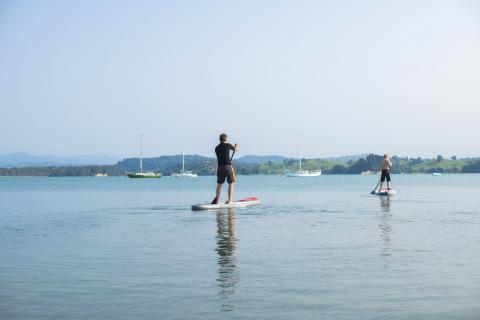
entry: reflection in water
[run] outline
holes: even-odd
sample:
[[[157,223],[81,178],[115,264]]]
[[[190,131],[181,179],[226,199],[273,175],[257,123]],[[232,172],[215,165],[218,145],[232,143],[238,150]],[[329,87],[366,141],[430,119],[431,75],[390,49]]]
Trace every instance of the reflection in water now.
[[[233,311],[233,305],[229,304],[228,301],[229,296],[234,293],[235,287],[239,279],[238,271],[236,265],[235,251],[236,249],[235,226],[235,213],[234,209],[228,209],[227,217],[225,215],[225,211],[221,210],[217,211],[217,233],[216,238],[217,246],[216,251],[218,255],[219,275],[217,279],[220,289],[219,294],[223,301],[222,304],[222,311]]]
[[[382,251],[381,255],[385,257],[390,256],[392,251],[391,249],[392,243],[391,245],[392,239],[392,230],[391,219],[392,215],[390,205],[390,196],[383,197],[383,195],[380,199],[381,203],[381,207],[383,214],[379,225],[380,233],[383,245]],[[386,267],[388,267],[388,261],[386,261]]]

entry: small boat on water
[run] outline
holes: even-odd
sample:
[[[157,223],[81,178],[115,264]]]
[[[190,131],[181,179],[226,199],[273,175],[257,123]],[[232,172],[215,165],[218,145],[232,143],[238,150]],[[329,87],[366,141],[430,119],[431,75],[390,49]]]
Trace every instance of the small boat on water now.
[[[191,178],[198,177],[198,175],[194,173],[193,173],[190,171],[183,171],[180,173],[176,173],[172,174],[173,177],[177,177],[181,178],[184,177]]]
[[[187,178],[191,178],[198,177],[198,175],[197,174],[192,172],[193,171],[186,171],[185,168],[185,159],[184,150],[182,150],[182,169],[180,173],[173,173],[172,176],[175,177],[183,178],[183,177]]]
[[[300,147],[299,167],[299,170],[295,172],[291,172],[287,171],[283,174],[287,177],[317,177],[321,175],[321,170],[310,171],[308,170],[302,170],[302,159],[303,145],[302,140],[301,138]]]
[[[321,175],[321,171],[312,171],[304,170],[300,170],[296,172],[285,172],[285,176],[288,177],[317,177]]]
[[[161,174],[154,172],[141,172],[137,173],[127,173],[127,176],[130,178],[160,178],[161,176]]]
[[[160,173],[152,172],[153,171],[147,172],[143,172],[143,135],[141,135],[141,141],[140,160],[140,172],[134,173],[127,173],[127,176],[130,178],[160,178],[161,176],[161,174]]]
[[[442,173],[440,172],[432,172],[432,176],[442,176]]]
[[[95,177],[106,177],[109,175],[106,173],[99,173],[95,174]]]
[[[378,174],[378,172],[369,170],[365,171],[363,171],[362,170],[361,175],[374,175]]]

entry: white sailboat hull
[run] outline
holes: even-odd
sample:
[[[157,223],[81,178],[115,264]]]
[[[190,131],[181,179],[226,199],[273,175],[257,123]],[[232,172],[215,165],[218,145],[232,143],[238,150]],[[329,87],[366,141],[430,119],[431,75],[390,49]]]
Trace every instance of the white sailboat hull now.
[[[311,171],[313,172],[307,171],[303,171],[299,172],[286,172],[285,175],[287,177],[317,177],[321,175],[321,171]]]
[[[190,171],[186,171],[185,168],[185,157],[184,150],[182,150],[182,171],[179,173],[174,173],[170,176],[181,178],[193,178],[198,177],[198,175]]]
[[[198,175],[194,173],[184,172],[182,173],[180,173],[172,174],[173,177],[182,178],[193,178],[198,177]]]

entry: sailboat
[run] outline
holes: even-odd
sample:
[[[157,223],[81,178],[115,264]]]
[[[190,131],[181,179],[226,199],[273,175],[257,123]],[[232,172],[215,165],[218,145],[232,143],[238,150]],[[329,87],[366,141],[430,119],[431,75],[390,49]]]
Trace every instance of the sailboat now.
[[[198,175],[194,173],[191,172],[193,171],[186,171],[185,168],[185,157],[184,150],[182,150],[182,171],[179,173],[173,173],[172,176],[177,177],[185,177],[189,178],[198,177]]]
[[[143,134],[141,134],[141,141],[140,160],[140,172],[134,173],[127,173],[127,176],[130,178],[160,178],[161,176],[161,174],[150,171],[151,172],[143,172]]]
[[[302,161],[303,143],[302,139],[301,137],[300,146],[300,151],[299,166],[299,170],[295,172],[285,172],[285,176],[288,177],[316,177],[321,175],[321,170],[315,171],[302,170]]]

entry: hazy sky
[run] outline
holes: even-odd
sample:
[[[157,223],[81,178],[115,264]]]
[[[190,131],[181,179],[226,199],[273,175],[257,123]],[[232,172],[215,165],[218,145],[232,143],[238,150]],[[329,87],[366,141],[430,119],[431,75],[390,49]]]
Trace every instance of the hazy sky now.
[[[23,151],[38,154],[76,155],[101,152],[121,156],[137,156],[139,147],[139,134],[144,133],[144,153],[148,156],[180,153],[183,146],[188,154],[212,155],[220,132],[228,133],[231,141],[241,143],[241,154],[278,154],[292,156],[297,155],[300,133],[304,134],[304,157],[321,157],[369,152],[431,157],[435,154],[479,157],[480,115],[480,5],[478,1],[320,1],[195,1],[3,1],[0,5],[0,109],[2,120],[0,127],[0,153]]]

